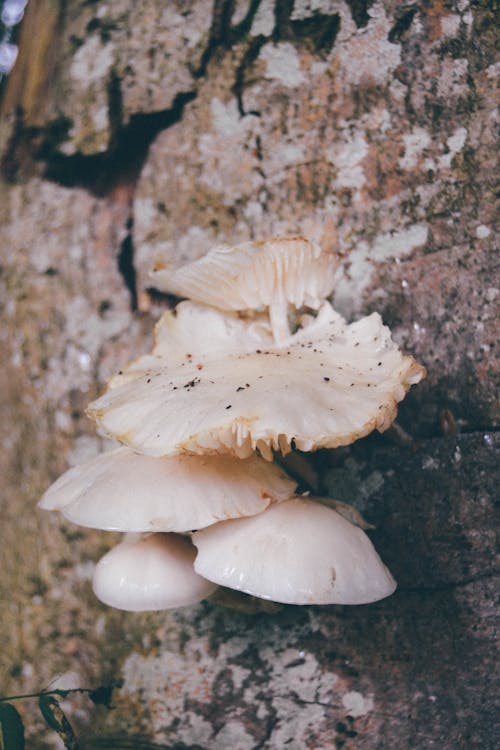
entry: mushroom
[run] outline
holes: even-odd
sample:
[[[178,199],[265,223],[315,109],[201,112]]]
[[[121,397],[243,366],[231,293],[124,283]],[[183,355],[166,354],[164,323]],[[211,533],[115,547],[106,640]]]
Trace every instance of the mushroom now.
[[[391,339],[389,330],[376,312],[350,325],[325,302],[316,317],[310,320],[289,339],[287,346],[254,347],[250,321],[239,321],[241,337],[239,350],[231,354],[226,332],[235,322],[227,313],[210,311],[207,320],[217,324],[203,330],[211,349],[196,350],[182,332],[183,348],[190,347],[183,363],[170,365],[166,354],[158,356],[156,366],[134,372],[134,381],[118,384],[89,406],[88,412],[107,434],[143,453],[158,456],[180,453],[205,454],[228,452],[240,458],[248,457],[257,448],[264,458],[272,460],[272,449],[287,453],[293,446],[303,451],[347,445],[375,429],[384,431],[396,417],[396,404],[404,397],[406,390],[424,376],[425,370],[412,357],[403,355]],[[169,313],[168,324],[172,336],[178,319]]]
[[[144,538],[128,537],[97,564],[93,587],[99,599],[115,607],[136,611],[183,606],[207,597],[217,583],[268,600],[293,604],[366,603],[389,596],[396,584],[359,525],[368,527],[360,516],[332,500],[339,513],[326,505],[326,500],[293,495],[296,484],[274,464],[265,464],[255,452],[272,462],[276,450],[284,456],[294,448],[305,451],[346,445],[376,429],[388,429],[408,388],[425,377],[425,370],[411,357],[402,354],[376,312],[350,325],[324,300],[332,289],[336,266],[334,257],[301,237],[216,247],[204,258],[177,270],[156,268],[157,288],[191,298],[164,315],[156,326],[154,351],[138,358],[110,380],[107,392],[87,408],[103,432],[126,446],[66,472],[47,492],[39,505],[46,509],[59,509],[68,520],[92,527],[131,532],[185,532],[192,530],[198,553],[193,569],[194,548],[188,539],[172,533],[154,533]]]
[[[302,237],[284,237],[263,241],[246,242],[233,247],[225,245],[214,247],[202,258],[175,270],[159,265],[153,270],[155,285],[158,289],[226,311],[241,311],[269,309],[271,326],[277,343],[283,344],[289,337],[288,309],[291,304],[296,308],[307,307],[318,309],[333,289],[335,272],[337,267],[336,256],[321,249],[317,244]]]
[[[145,538],[128,538],[108,552],[96,565],[93,578],[93,591],[103,603],[116,608],[129,611],[143,611],[169,609],[186,606],[201,601],[215,591],[216,586],[196,573],[193,568],[193,562],[196,552],[189,539],[175,534],[152,534]]]
[[[254,455],[242,461],[236,461],[229,456],[193,456],[185,455],[160,458],[153,458],[135,453],[127,448],[118,448],[68,470],[48,489],[38,505],[45,510],[60,510],[67,520],[80,525],[106,530],[132,532],[169,531],[184,532],[202,528],[221,520],[260,513],[272,502],[287,499],[297,486],[277,465],[269,463]]]
[[[155,325],[155,343],[152,353],[144,355],[135,360],[113,377],[108,384],[108,388],[113,388],[134,380],[155,367],[166,364],[177,367],[194,366],[197,371],[203,369],[205,357],[223,356],[241,353],[275,345],[266,315],[255,316],[250,320],[243,320],[235,313],[222,314],[218,311],[196,303],[185,301],[178,304],[174,310],[166,312]]]
[[[294,497],[282,503],[272,506],[261,514],[250,518],[225,521],[193,534],[193,542],[199,550],[194,565],[197,572],[215,583],[265,599],[287,604],[362,604],[376,601],[392,594],[396,587],[396,583],[378,555],[366,534],[335,511],[310,498]]]

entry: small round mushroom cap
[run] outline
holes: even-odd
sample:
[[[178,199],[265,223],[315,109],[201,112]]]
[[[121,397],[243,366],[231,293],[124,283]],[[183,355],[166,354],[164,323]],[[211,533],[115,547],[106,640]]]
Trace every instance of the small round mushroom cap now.
[[[198,550],[194,570],[213,582],[262,598],[286,604],[365,604],[387,597],[395,590],[396,584],[365,533],[333,510],[311,499],[296,497],[268,509],[256,517],[223,522],[195,533],[192,538]]]
[[[241,461],[226,455],[210,456],[194,456],[186,455],[158,458],[138,454],[127,448],[119,448],[68,470],[47,491],[38,506],[47,510],[60,510],[66,519],[79,525],[112,531],[137,532],[166,531],[186,532],[205,527],[218,521],[261,513],[271,502],[287,499],[295,489],[296,483],[276,465],[267,462],[255,455]]]
[[[273,330],[277,340],[282,341],[289,335],[287,320],[287,306],[319,308],[333,289],[337,260],[333,254],[322,250],[320,246],[302,237],[283,237],[265,241],[253,241],[234,246],[221,245],[212,249],[202,258],[178,269],[156,268],[153,272],[154,282],[158,289],[223,310],[259,310],[269,308]]]
[[[135,380],[118,385],[89,406],[88,412],[107,434],[143,453],[156,456],[180,453],[204,454],[229,452],[243,459],[258,449],[264,458],[272,459],[272,449],[287,453],[293,444],[302,451],[346,445],[376,429],[383,431],[393,422],[397,411],[396,403],[404,397],[406,390],[424,376],[425,370],[411,357],[400,352],[377,313],[349,325],[326,302],[316,318],[293,335],[286,347],[243,348],[248,342],[242,334],[242,349],[230,355],[224,345],[219,349],[219,334],[206,330],[206,336],[211,338],[213,354],[201,356],[194,350],[183,365],[169,366],[165,357],[160,357],[156,367],[140,372]],[[213,312],[224,320],[226,314]]]
[[[174,534],[154,534],[136,541],[125,540],[110,551],[99,561],[95,569],[93,580],[93,591],[103,603],[116,608],[129,611],[147,611],[169,609],[195,604],[207,597],[215,590],[216,586],[196,573],[193,567],[193,562],[196,552],[190,540]]]

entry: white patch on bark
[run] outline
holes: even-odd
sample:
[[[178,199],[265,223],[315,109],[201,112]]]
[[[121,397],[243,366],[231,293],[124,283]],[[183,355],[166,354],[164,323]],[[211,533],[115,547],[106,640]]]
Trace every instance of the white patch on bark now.
[[[232,99],[226,104],[216,98],[212,98],[211,105],[212,121],[216,133],[221,136],[228,137],[235,135],[241,130],[242,124],[242,118],[239,113],[236,101]]]
[[[345,143],[340,146],[335,146],[327,150],[326,157],[337,169],[337,174],[334,184],[335,189],[351,188],[359,191],[366,181],[366,177],[363,170],[361,163],[368,152],[368,145],[362,132],[357,132]]]
[[[500,61],[489,65],[486,69],[486,75],[489,80],[496,80],[500,75]]]
[[[263,176],[257,171],[258,159],[252,146],[254,138],[260,127],[259,118],[253,115],[240,116],[235,99],[233,99],[226,104],[215,97],[211,103],[211,109],[213,129],[199,136],[198,145],[202,170],[199,181],[210,190],[220,194],[224,205],[233,205],[237,199],[253,193],[263,184]]]
[[[107,129],[109,124],[108,115],[108,108],[104,106],[93,111],[92,116],[92,120],[95,130],[99,131]]]
[[[425,244],[428,234],[428,227],[424,224],[416,224],[398,232],[392,232],[379,236],[373,244],[370,255],[371,259],[378,261],[384,261],[393,258],[400,258],[411,253],[414,248]]]
[[[486,298],[490,303],[495,301],[499,294],[499,289],[495,287],[489,287],[486,291]]]
[[[262,35],[267,37],[271,35],[273,31],[275,23],[275,5],[274,0],[262,0],[253,21],[250,33],[254,36]]]
[[[491,233],[491,229],[487,226],[482,224],[476,228],[476,235],[479,239],[483,239],[488,237]]]
[[[225,723],[222,729],[217,734],[215,739],[218,747],[223,748],[232,748],[232,750],[246,750],[255,745],[255,738],[246,732],[242,721],[233,720]]]
[[[447,139],[446,143],[448,151],[439,158],[438,163],[440,168],[450,168],[452,160],[456,154],[460,152],[465,144],[467,136],[467,129],[462,127],[455,130],[455,132]]]
[[[70,74],[73,80],[77,83],[87,83],[101,81],[106,78],[114,61],[114,50],[110,44],[103,46],[100,40],[97,36],[90,36],[77,51],[72,60],[70,68]]]
[[[349,715],[355,718],[366,715],[368,713],[373,710],[374,705],[373,698],[370,696],[365,697],[360,693],[356,691],[352,691],[345,694],[342,698],[342,703]]]
[[[303,145],[296,143],[285,143],[278,147],[275,160],[283,166],[287,166],[295,164],[299,162],[305,158],[305,150]]]
[[[359,307],[363,290],[369,285],[375,271],[377,264],[392,259],[397,259],[407,256],[417,247],[424,245],[427,240],[428,228],[426,224],[420,223],[401,230],[382,234],[377,237],[371,246],[363,240],[348,254],[348,268],[343,268],[339,274],[339,279],[333,297],[335,307],[343,314],[349,316]]]
[[[358,86],[364,81],[372,81],[378,84],[389,83],[390,75],[401,62],[401,45],[388,42],[387,38],[391,28],[392,20],[388,18],[384,8],[381,3],[376,3],[368,11],[371,18],[367,26],[361,29],[356,29],[349,10],[342,4],[339,8],[341,15],[341,25],[336,44],[333,49],[334,55],[338,58],[342,70],[338,74],[344,80],[354,86]]]
[[[69,467],[78,465],[94,458],[101,452],[101,445],[98,436],[82,435],[76,438],[75,438],[72,450],[67,454],[67,460]]]
[[[300,61],[296,48],[291,44],[286,42],[277,44],[268,44],[261,50],[260,57],[266,64],[266,78],[279,81],[280,83],[289,88],[294,88],[306,82],[305,77],[300,67]]]
[[[455,37],[458,33],[460,27],[461,19],[459,15],[456,15],[446,15],[442,17],[440,23],[442,32],[444,36],[451,37]]]
[[[416,166],[418,158],[422,151],[430,145],[431,139],[428,133],[422,128],[417,127],[409,134],[402,137],[405,145],[405,151],[404,156],[399,159],[399,166],[403,169],[410,169]]]
[[[155,221],[157,220],[157,210],[153,199],[149,197],[141,197],[134,200],[134,219],[136,223],[139,223],[144,226],[153,226]]]

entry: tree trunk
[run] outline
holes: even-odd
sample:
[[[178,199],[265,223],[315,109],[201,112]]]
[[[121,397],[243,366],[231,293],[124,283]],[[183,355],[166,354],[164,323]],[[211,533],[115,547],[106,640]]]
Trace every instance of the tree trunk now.
[[[62,703],[84,748],[301,749],[305,748],[487,750],[498,746],[494,731],[495,471],[498,459],[498,279],[494,245],[494,15],[489,3],[461,1],[424,3],[262,0],[85,3],[30,0],[20,35],[20,57],[2,93],[0,213],[0,283],[2,306],[0,414],[2,496],[0,692],[5,695],[36,691],[48,686],[93,687],[119,681],[112,694],[113,710],[94,706],[82,695]],[[170,300],[154,291],[148,273],[157,256],[177,264],[200,256],[213,244],[300,233],[340,252],[341,265],[332,303],[350,320],[377,309],[402,347],[427,366],[428,376],[400,406],[399,429],[311,458],[323,492],[355,505],[376,528],[371,538],[400,585],[393,597],[370,606],[280,607],[279,611],[248,613],[209,602],[172,612],[129,614],[103,607],[94,598],[89,583],[94,563],[115,541],[115,535],[72,526],[35,508],[38,497],[66,467],[97,454],[105,446],[83,409],[120,365],[150,349],[152,325]],[[53,747],[51,736],[31,700],[17,702],[34,749]]]

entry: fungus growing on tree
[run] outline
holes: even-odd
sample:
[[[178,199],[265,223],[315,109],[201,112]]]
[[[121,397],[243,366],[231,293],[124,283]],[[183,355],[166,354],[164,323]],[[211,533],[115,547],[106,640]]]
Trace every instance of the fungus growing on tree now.
[[[265,458],[272,460],[272,450],[289,451],[292,445],[303,452],[346,445],[376,429],[383,432],[396,417],[396,406],[411,385],[421,379],[424,369],[410,357],[402,355],[376,312],[350,325],[325,301],[316,318],[288,338],[287,346],[269,345],[255,348],[254,322],[238,321],[239,345],[234,353],[228,344],[235,321],[225,313],[211,311],[208,321],[218,323],[214,328],[204,327],[205,339],[210,341],[210,354],[205,340],[201,351],[185,330],[184,347],[187,351],[184,358],[171,364],[168,355],[157,353],[155,364],[148,358],[145,365],[138,361],[133,367],[132,378],[125,371],[123,384],[114,383],[107,393],[89,406],[88,412],[108,435],[141,452],[154,456],[182,453],[230,453],[240,458],[249,457],[257,448]],[[178,318],[168,312],[163,324],[171,332],[175,330]]]
[[[320,246],[302,237],[285,237],[264,241],[247,242],[236,246],[221,245],[212,249],[202,258],[178,269],[173,270],[161,265],[154,268],[154,282],[158,289],[223,310],[232,311],[250,311],[267,309],[276,343],[283,344],[290,334],[288,317],[290,305],[297,309],[304,307],[318,309],[333,289],[335,272],[337,268],[337,256],[322,250]]]
[[[216,589],[216,585],[205,579],[194,571],[193,564],[196,552],[190,540],[179,535],[158,533],[137,539],[132,535],[110,551],[97,563],[93,578],[93,590],[97,597],[104,603],[116,608],[131,611],[146,611],[176,608],[194,604],[206,598]]]
[[[295,604],[365,604],[384,598],[393,593],[396,583],[376,552],[364,531],[330,508],[311,498],[294,497],[253,517],[222,522],[195,533],[192,538],[198,550],[194,569],[204,577],[222,586],[233,588],[258,597],[282,603]]]
[[[48,489],[39,504],[42,509],[60,511],[65,519],[78,525],[110,531],[131,532],[187,532],[205,527],[222,520],[260,513],[272,502],[287,499],[297,486],[276,464],[271,464],[255,455],[241,461],[234,461],[229,455],[197,456],[181,455],[159,458],[142,455],[121,447],[68,470]]]
[[[106,393],[89,406],[88,412],[103,432],[126,446],[66,472],[45,494],[41,507],[60,510],[67,519],[80,524],[121,531],[191,531],[198,550],[195,567],[204,578],[267,599],[285,603],[365,603],[389,596],[396,585],[365,534],[339,505],[340,514],[320,502],[294,495],[295,483],[272,463],[275,452],[308,451],[347,445],[374,430],[388,429],[408,388],[423,378],[426,372],[412,357],[402,354],[376,312],[349,325],[325,299],[332,289],[336,260],[313,243],[296,237],[246,243],[235,248],[217,247],[204,258],[178,270],[158,269],[155,276],[160,289],[191,298],[165,314],[156,326],[154,351],[138,358],[111,379]],[[181,606],[192,601],[191,595],[153,597],[150,582],[167,573],[167,547],[182,550],[183,565],[191,568],[195,553],[189,541],[174,534],[154,533],[142,540],[120,544],[98,564],[94,584],[97,595],[112,605],[130,609]],[[111,594],[118,580],[123,581],[117,600]],[[173,572],[172,585],[185,585]],[[125,560],[123,580],[119,576],[120,560]]]
[[[155,326],[155,343],[151,353],[144,355],[133,361],[109,380],[108,390],[132,381],[160,365],[184,368],[192,366],[198,376],[204,367],[203,363],[206,357],[232,355],[274,345],[268,317],[264,315],[254,315],[250,320],[242,319],[235,313],[226,313],[189,301],[179,302],[174,310],[166,312]]]

